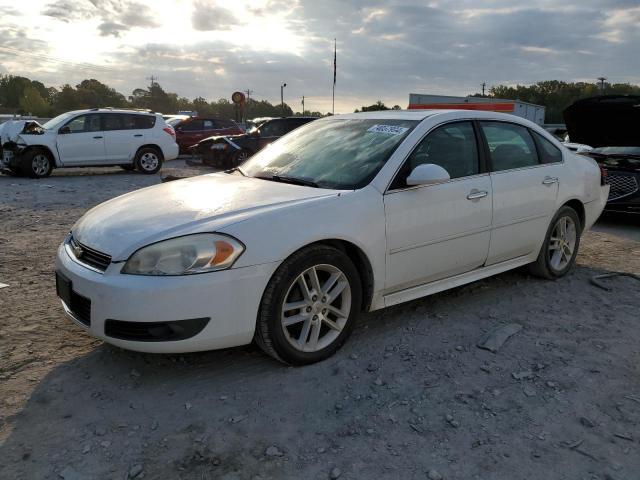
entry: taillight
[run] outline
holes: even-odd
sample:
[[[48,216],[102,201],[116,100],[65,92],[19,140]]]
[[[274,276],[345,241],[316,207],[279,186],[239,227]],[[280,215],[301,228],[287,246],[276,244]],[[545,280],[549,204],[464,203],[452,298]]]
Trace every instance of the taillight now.
[[[601,177],[601,185],[603,185],[607,184],[607,179],[608,173],[606,169],[601,165],[599,165]]]
[[[170,126],[168,126],[163,128],[163,131],[175,138],[176,137],[175,130]]]

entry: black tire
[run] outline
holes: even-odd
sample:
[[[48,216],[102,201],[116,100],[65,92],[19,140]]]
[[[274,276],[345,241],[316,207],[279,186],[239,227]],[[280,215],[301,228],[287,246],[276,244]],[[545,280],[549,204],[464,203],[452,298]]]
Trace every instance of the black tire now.
[[[253,152],[247,149],[243,149],[234,153],[230,158],[228,163],[227,168],[234,168],[239,166],[247,160],[253,155]]]
[[[134,171],[136,168],[136,166],[132,164],[129,164],[125,165],[119,165],[120,168],[126,171]]]
[[[36,148],[32,148],[22,155],[22,158],[20,162],[20,170],[23,175],[32,178],[46,178],[52,174],[54,161],[50,153],[44,149]]]
[[[146,174],[156,174],[162,167],[163,159],[163,155],[157,148],[149,147],[143,147],[137,153],[134,162],[135,167],[138,172]]]
[[[269,355],[285,363],[297,365],[311,364],[326,359],[332,355],[341,347],[351,334],[360,312],[362,303],[362,293],[361,280],[357,270],[347,255],[339,249],[319,244],[302,249],[284,261],[271,278],[263,295],[258,315],[254,341]],[[294,347],[288,338],[281,320],[284,301],[299,276],[312,267],[325,267],[330,266],[337,269],[344,275],[350,288],[350,310],[343,327],[335,339],[323,348],[312,352],[306,352]],[[317,328],[331,331],[321,320]]]
[[[564,276],[571,270],[575,263],[579,248],[581,236],[582,228],[581,222],[578,215],[574,209],[567,206],[562,206],[553,218],[550,224],[537,260],[528,266],[530,273],[536,276],[547,279],[554,280]],[[552,254],[550,248],[552,242],[557,243],[551,239],[561,219],[568,219],[573,223],[575,230],[575,245],[571,253],[571,257],[566,263],[558,267],[554,266],[552,259],[555,253]],[[559,248],[564,249],[564,247]]]

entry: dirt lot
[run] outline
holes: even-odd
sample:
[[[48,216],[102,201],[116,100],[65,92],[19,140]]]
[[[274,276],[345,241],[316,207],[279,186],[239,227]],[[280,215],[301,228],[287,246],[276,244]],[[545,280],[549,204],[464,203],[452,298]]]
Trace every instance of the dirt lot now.
[[[331,360],[301,369],[282,366],[250,346],[231,350],[178,356],[145,355],[120,350],[91,339],[64,316],[54,290],[53,257],[57,246],[74,221],[90,207],[115,195],[158,182],[158,178],[105,169],[65,171],[41,182],[0,176],[0,282],[10,285],[0,290],[0,479],[178,478],[193,479],[364,479],[639,479],[640,463],[640,283],[622,276],[608,281],[613,291],[600,290],[588,282],[594,274],[615,271],[640,272],[640,242],[603,231],[586,234],[576,270],[558,282],[540,281],[518,270],[424,299],[364,316],[349,343]],[[514,322],[524,327],[495,354],[476,348],[477,341],[494,326]],[[203,173],[174,163],[162,173]]]

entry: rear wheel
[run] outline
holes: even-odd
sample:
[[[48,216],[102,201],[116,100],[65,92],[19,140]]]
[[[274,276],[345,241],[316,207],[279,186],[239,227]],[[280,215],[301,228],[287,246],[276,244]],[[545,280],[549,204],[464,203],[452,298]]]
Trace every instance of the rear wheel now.
[[[362,293],[359,275],[352,262],[344,252],[329,246],[317,245],[299,251],[284,262],[274,274],[264,293],[257,322],[255,338],[256,342],[266,353],[284,362],[298,365],[318,362],[334,354],[351,334],[360,311]]]
[[[23,156],[21,163],[21,168],[23,175],[33,178],[43,178],[47,177],[52,173],[53,167],[53,161],[49,153],[44,150],[35,148],[27,151]]]
[[[162,155],[156,148],[147,147],[139,150],[136,156],[135,162],[135,166],[138,171],[145,174],[155,174],[162,168]]]
[[[575,263],[579,247],[582,227],[577,213],[571,207],[563,206],[553,218],[537,260],[528,267],[532,274],[549,279],[557,279],[567,274]]]

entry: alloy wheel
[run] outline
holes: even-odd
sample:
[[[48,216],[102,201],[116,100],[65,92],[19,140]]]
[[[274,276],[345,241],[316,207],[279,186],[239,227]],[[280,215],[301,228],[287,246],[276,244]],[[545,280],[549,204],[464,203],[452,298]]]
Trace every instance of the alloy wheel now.
[[[576,246],[577,236],[577,229],[574,220],[568,216],[562,216],[557,221],[549,238],[548,255],[550,266],[556,271],[561,271],[566,268],[572,260]]]
[[[158,156],[154,153],[150,152],[146,152],[141,156],[140,161],[140,165],[144,171],[152,171],[156,169],[158,165],[159,161]]]
[[[32,169],[34,173],[38,176],[42,176],[46,175],[48,171],[50,166],[48,157],[43,154],[36,154],[32,159]]]
[[[287,340],[295,349],[305,352],[315,352],[323,349],[332,344],[340,335],[348,320],[351,310],[351,287],[345,274],[335,266],[326,264],[314,266],[306,270],[295,279],[290,286],[284,298],[281,311],[281,324]]]

